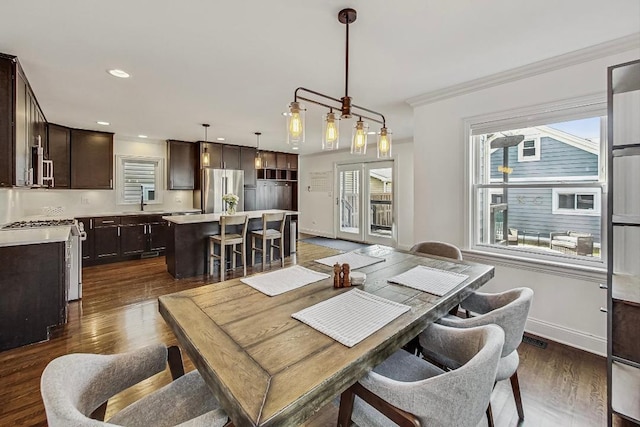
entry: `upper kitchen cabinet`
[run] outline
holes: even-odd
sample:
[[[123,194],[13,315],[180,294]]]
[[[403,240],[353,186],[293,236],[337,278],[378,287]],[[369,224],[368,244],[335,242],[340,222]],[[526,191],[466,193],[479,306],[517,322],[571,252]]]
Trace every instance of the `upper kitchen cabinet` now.
[[[16,57],[10,55],[0,54],[0,186],[25,186],[30,185],[29,171],[30,167],[31,147],[37,145],[39,140],[45,151],[47,146],[46,129],[46,120],[26,77]]]
[[[241,147],[233,145],[228,145],[224,144],[222,148],[222,152],[223,154],[222,158],[223,162],[222,169],[229,169],[238,170],[242,169],[241,164]]]
[[[297,170],[298,168],[298,155],[294,154],[287,154],[287,169],[292,170]]]
[[[262,154],[262,164],[263,168],[268,169],[275,169],[276,167],[276,154],[275,152],[263,151]]]
[[[257,175],[255,167],[255,163],[256,149],[252,147],[241,147],[241,165],[240,169],[244,170],[244,183],[245,187],[250,186],[254,187],[256,184]]]
[[[236,170],[241,169],[241,147],[239,146],[215,143],[200,141],[200,167],[207,167],[219,169],[232,169]]]
[[[198,154],[197,144],[189,142],[172,140],[167,140],[167,154],[168,164],[167,173],[168,179],[167,188],[170,190],[193,190],[195,187],[195,176],[197,161],[197,152]]]
[[[74,129],[71,129],[70,133],[71,137],[71,188],[78,189],[113,189],[113,133]]]
[[[56,188],[70,188],[71,182],[70,176],[71,168],[71,129],[60,125],[50,123],[47,125],[48,147],[48,158],[53,161],[54,167],[54,183]]]

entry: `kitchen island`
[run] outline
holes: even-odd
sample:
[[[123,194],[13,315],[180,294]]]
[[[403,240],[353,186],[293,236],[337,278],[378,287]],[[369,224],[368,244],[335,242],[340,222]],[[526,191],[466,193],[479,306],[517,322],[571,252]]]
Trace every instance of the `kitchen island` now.
[[[212,214],[166,216],[162,218],[168,222],[166,238],[166,249],[165,253],[168,272],[175,278],[185,278],[208,274],[208,237],[220,233],[219,224],[221,213]],[[291,252],[290,222],[299,212],[295,211],[279,210],[272,209],[240,212],[235,215],[248,215],[249,219],[246,241],[247,260],[251,260],[251,231],[262,229],[262,213],[276,213],[285,212],[285,217],[284,256],[289,256]],[[258,252],[256,262],[260,261],[261,254]],[[241,265],[239,259],[237,264]]]

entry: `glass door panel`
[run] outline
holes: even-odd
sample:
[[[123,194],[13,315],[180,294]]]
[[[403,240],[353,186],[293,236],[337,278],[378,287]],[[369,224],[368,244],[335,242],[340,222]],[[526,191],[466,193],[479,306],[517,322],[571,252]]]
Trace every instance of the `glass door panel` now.
[[[350,240],[363,241],[363,236],[361,213],[361,208],[362,202],[361,198],[362,190],[362,165],[344,165],[338,167],[338,224],[337,237]]]
[[[393,162],[377,162],[365,164],[365,173],[367,177],[366,187],[367,189],[367,203],[368,207],[367,230],[366,242],[392,245],[393,237],[393,222],[394,216],[393,193],[394,189],[393,182]]]

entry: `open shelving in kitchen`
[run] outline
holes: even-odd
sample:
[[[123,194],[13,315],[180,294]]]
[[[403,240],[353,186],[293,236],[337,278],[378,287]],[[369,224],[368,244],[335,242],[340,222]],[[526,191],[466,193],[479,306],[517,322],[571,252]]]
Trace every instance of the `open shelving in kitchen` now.
[[[608,277],[607,289],[608,349],[608,425],[612,427],[615,416],[640,424],[640,264],[640,194],[637,187],[640,180],[640,60],[608,67],[608,164],[609,192],[607,201],[608,207]]]

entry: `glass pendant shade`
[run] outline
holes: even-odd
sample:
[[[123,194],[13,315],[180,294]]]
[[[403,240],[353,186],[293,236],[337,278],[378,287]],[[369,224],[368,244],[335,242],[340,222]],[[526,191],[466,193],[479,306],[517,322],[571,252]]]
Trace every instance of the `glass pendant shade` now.
[[[202,155],[202,166],[206,167],[210,166],[210,154],[205,147],[203,154]]]
[[[257,150],[255,159],[254,161],[255,169],[262,169],[262,160],[261,153],[258,151]]]
[[[377,158],[392,158],[392,132],[387,129],[386,127],[382,127],[378,134],[377,151]]]
[[[339,143],[339,127],[340,117],[333,112],[329,112],[323,116],[323,125],[322,150],[337,150]]]
[[[287,116],[287,144],[297,147],[299,145],[304,142],[305,136],[305,109],[303,105],[297,102],[293,102],[289,104],[289,113]]]
[[[362,155],[366,154],[367,142],[367,136],[369,127],[368,123],[363,122],[362,120],[358,120],[354,125],[352,135],[351,150],[351,154],[355,154]]]

